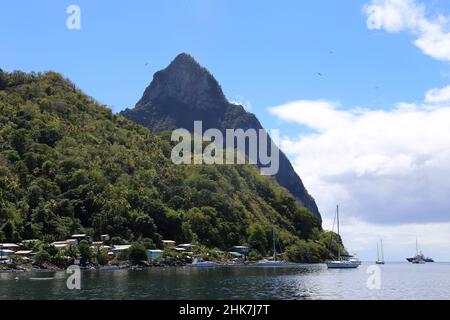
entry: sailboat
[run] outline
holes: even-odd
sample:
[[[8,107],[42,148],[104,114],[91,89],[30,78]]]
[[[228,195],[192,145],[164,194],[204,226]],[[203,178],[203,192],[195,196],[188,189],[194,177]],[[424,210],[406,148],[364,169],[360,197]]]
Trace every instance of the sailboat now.
[[[379,265],[385,264],[384,258],[383,245],[382,240],[380,240],[381,252],[381,260],[380,257],[380,252],[378,242],[377,243],[377,259],[376,264],[381,264]]]
[[[275,229],[274,227],[272,231],[273,241],[273,260],[263,259],[259,261],[255,264],[255,266],[262,267],[280,267],[285,266],[288,264],[286,262],[282,261],[277,261],[276,252],[276,238]]]
[[[328,269],[352,269],[357,268],[361,265],[361,261],[353,256],[349,255],[342,255],[340,252],[340,246],[338,249],[338,259],[333,261],[326,262]],[[338,236],[340,236],[340,232],[339,211],[339,206],[337,206],[336,211],[337,226],[337,230]]]

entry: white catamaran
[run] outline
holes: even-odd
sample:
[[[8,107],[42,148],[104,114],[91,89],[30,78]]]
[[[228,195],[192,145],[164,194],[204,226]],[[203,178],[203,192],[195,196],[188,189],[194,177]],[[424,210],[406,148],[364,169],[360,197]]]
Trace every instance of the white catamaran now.
[[[340,247],[338,247],[338,259],[334,261],[330,261],[326,263],[328,268],[331,269],[352,269],[357,268],[361,265],[361,261],[353,256],[349,255],[342,255],[340,251]],[[337,232],[338,236],[340,236],[340,232],[339,211],[339,207],[338,205],[336,210],[337,228]]]

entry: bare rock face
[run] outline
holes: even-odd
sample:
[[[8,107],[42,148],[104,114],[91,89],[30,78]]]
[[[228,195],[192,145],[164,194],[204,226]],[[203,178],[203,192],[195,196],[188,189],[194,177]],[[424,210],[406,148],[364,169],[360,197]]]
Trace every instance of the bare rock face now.
[[[212,108],[224,108],[226,104],[226,99],[218,83],[206,69],[202,67],[188,54],[182,53],[176,57],[174,61],[165,69],[156,73],[150,86],[146,89],[142,98],[137,105],[145,104],[151,101],[163,101],[168,99],[173,100],[186,105],[194,107],[199,110],[208,111]]]
[[[204,68],[200,65],[189,55],[181,52],[170,64],[167,68],[156,73],[151,83],[146,89],[142,97],[133,109],[127,109],[122,112],[123,116],[156,132],[184,128],[193,131],[194,121],[203,121],[203,131],[212,128],[216,128],[224,132],[228,129],[262,129],[260,122],[253,114],[246,112],[242,106],[232,104],[228,102],[217,80]],[[314,199],[310,196],[297,173],[284,153],[280,152],[280,168],[276,176],[277,182],[291,192],[300,204],[309,209],[321,222],[321,217]],[[269,143],[273,143],[270,139]]]

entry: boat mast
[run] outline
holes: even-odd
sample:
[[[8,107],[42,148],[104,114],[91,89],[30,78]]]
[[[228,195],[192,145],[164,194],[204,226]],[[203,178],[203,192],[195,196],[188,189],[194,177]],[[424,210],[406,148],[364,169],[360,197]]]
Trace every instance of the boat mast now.
[[[418,244],[418,239],[416,236],[416,257],[419,253]]]
[[[338,204],[336,208],[337,222],[337,232],[339,236],[340,234],[340,229],[339,214],[339,206]]]
[[[381,248],[381,258],[384,263],[384,256],[383,245],[382,240],[380,240]]]
[[[377,261],[380,261],[379,252],[379,245],[377,241]]]
[[[339,205],[337,205],[336,208],[337,224],[337,229],[339,240],[340,238],[340,229],[339,212]],[[340,245],[338,242],[338,260],[340,260]]]
[[[273,227],[273,260],[276,261],[276,250],[275,235],[275,227]]]

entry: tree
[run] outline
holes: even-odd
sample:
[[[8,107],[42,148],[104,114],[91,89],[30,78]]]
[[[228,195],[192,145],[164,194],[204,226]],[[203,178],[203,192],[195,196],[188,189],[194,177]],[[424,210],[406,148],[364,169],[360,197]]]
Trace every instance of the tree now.
[[[8,82],[7,75],[1,68],[0,71],[0,90],[4,90],[7,86],[7,80]]]
[[[51,245],[47,243],[45,243],[41,245],[41,250],[45,251],[49,253],[50,257],[53,257],[57,255],[59,251],[58,250],[54,245]]]
[[[145,248],[143,244],[135,243],[129,248],[128,252],[128,256],[129,260],[133,263],[138,263],[143,261],[147,261],[148,259],[147,253]]]
[[[90,260],[92,256],[92,252],[88,242],[86,240],[82,240],[79,244],[78,246],[78,250],[80,253],[81,259],[83,264],[88,263]]]
[[[39,135],[38,140],[41,143],[46,144],[51,147],[54,147],[57,141],[61,138],[61,134],[60,133],[56,128],[52,128],[51,126],[47,126],[47,127],[42,128]]]
[[[335,258],[340,254],[347,254],[347,252],[342,242],[342,240],[340,236],[333,232],[329,231],[325,232],[323,232],[320,237],[320,243],[328,250],[329,258]]]
[[[11,146],[16,149],[18,153],[22,155],[25,151],[28,143],[27,130],[25,129],[18,129],[20,130],[16,130],[12,136],[11,141]]]
[[[126,241],[120,237],[113,237],[111,240],[111,244],[114,245],[120,245],[126,243]]]
[[[0,71],[0,230],[10,242],[22,239],[39,239],[46,243],[64,239],[75,233],[84,233],[97,238],[104,233],[113,236],[112,245],[141,241],[147,249],[154,245],[145,238],[151,239],[159,247],[162,237],[180,242],[198,242],[209,248],[228,249],[233,245],[250,243],[257,255],[271,250],[272,225],[278,230],[277,235],[283,248],[287,248],[300,239],[315,240],[323,243],[321,226],[306,209],[302,209],[291,195],[278,185],[275,179],[260,176],[256,167],[251,165],[237,166],[204,165],[194,166],[174,166],[171,160],[171,149],[177,144],[170,142],[170,132],[161,133],[161,137],[100,105],[58,74],[52,72],[41,74],[8,73]],[[85,251],[83,259],[96,259],[96,252],[90,255],[87,246],[79,248]],[[237,109],[227,113],[225,121],[234,121]],[[45,245],[45,249],[52,259],[56,258],[55,249]],[[333,240],[334,253],[339,248]]]
[[[77,247],[71,244],[65,250],[65,254],[69,257],[73,259],[78,259],[78,257],[79,251]]]
[[[51,260],[51,257],[49,253],[45,250],[41,249],[35,256],[35,260],[39,263],[43,263],[48,262]]]
[[[316,263],[321,262],[328,258],[327,255],[327,251],[324,246],[318,243],[314,242],[309,242],[304,240],[300,240],[293,244],[292,246],[288,247],[285,253],[286,256],[289,261],[300,263]]]
[[[156,247],[156,246],[153,240],[148,238],[144,238],[142,241],[142,243],[146,249],[155,249]]]
[[[210,207],[203,207],[199,208],[195,207],[186,212],[186,218],[192,232],[197,236],[198,240],[206,245],[213,247],[215,246],[219,247],[223,240],[218,231],[219,224],[217,221],[217,209]],[[187,226],[183,226],[186,232],[188,230]]]
[[[263,227],[259,224],[253,224],[248,230],[249,238],[248,236],[248,241],[251,247],[251,248],[256,250],[261,254],[266,254],[268,246],[268,239],[266,233],[266,232]]]
[[[156,232],[157,232],[157,228],[155,224],[154,225],[154,220],[149,216],[145,214],[138,216],[135,220],[135,229],[138,234],[144,237],[151,238],[153,238]]]
[[[15,233],[15,226],[13,222],[11,221],[9,221],[5,223],[1,229],[1,230],[5,237],[7,242],[13,242],[15,241],[14,237]]]
[[[313,229],[320,228],[320,224],[316,218],[305,208],[295,208],[294,211],[292,221],[293,219],[293,225],[296,230],[298,235],[303,239],[310,239],[312,235]]]
[[[6,238],[2,230],[0,230],[0,243],[3,243]],[[2,250],[2,248],[0,248],[0,253]]]
[[[96,260],[99,265],[107,265],[109,259],[107,254],[103,248],[101,247],[97,247],[94,254]]]

